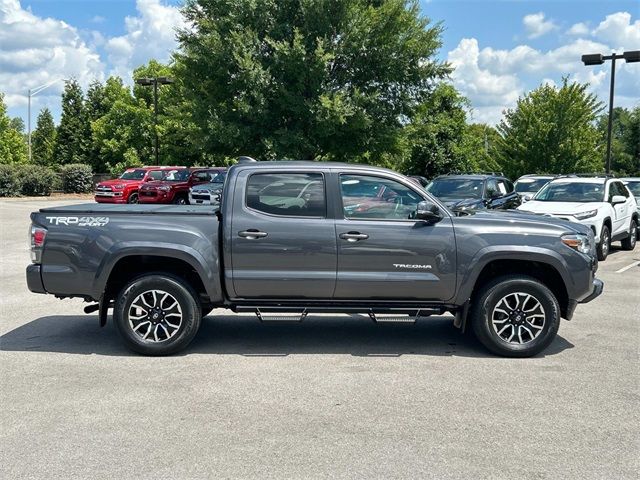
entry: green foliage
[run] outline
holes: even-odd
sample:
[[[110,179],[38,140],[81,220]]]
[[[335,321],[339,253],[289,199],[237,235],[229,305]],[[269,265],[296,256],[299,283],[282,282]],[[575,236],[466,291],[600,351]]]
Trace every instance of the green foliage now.
[[[61,167],[60,172],[62,176],[62,188],[65,193],[87,193],[93,191],[93,174],[90,166],[85,164],[69,164]]]
[[[38,116],[36,127],[32,135],[32,158],[33,162],[39,165],[53,165],[54,161],[53,154],[55,146],[56,130],[52,115],[48,108],[43,108]]]
[[[0,92],[0,164],[26,163],[28,159],[27,150],[27,145],[21,132],[15,129],[15,123],[8,117],[6,104],[4,102],[4,94]]]
[[[16,164],[0,164],[0,197],[8,197],[20,195],[22,184],[22,177]]]
[[[595,172],[603,170],[602,151],[599,134],[595,126],[595,121],[602,105],[594,95],[587,93],[588,84],[571,83],[565,78],[560,88],[546,84],[539,87],[518,100],[516,108],[508,110],[497,128],[502,138],[499,145],[500,161],[509,176],[514,178],[527,173],[550,173]]]
[[[54,150],[54,159],[57,164],[87,163],[89,160],[89,155],[91,143],[91,135],[90,124],[84,102],[82,89],[76,80],[70,80],[66,82],[64,92],[62,96],[62,112],[60,124],[57,131],[56,143]]]
[[[409,155],[403,169],[405,173],[425,176],[429,178],[456,170],[460,171],[469,169],[470,162],[464,151],[458,147],[464,135],[466,126],[466,117],[465,108],[468,102],[450,85],[442,82],[427,100],[420,105],[412,122],[406,127],[409,150]]]
[[[22,195],[31,196],[49,196],[56,182],[57,176],[51,168],[43,166],[31,165],[26,165],[21,168],[21,177],[22,181],[21,190]]]
[[[434,58],[440,45],[441,25],[430,26],[427,18],[420,16],[418,2],[414,0],[302,0],[294,2],[271,0],[187,0],[182,11],[191,28],[179,32],[180,52],[175,55],[175,71],[191,104],[194,122],[199,127],[203,149],[219,159],[229,156],[248,155],[263,159],[284,158],[359,161],[386,163],[389,158],[400,158],[404,149],[404,126],[429,97],[435,81],[446,76],[450,68]]]
[[[489,125],[485,124],[470,124],[465,126],[461,141],[458,145],[458,153],[465,159],[464,163],[467,165],[470,172],[496,172],[504,170],[499,161],[499,156],[498,147],[500,143],[500,136],[496,129]]]
[[[640,175],[640,105],[630,110],[619,107],[613,109],[612,138],[612,152],[611,167],[612,171],[622,175]],[[608,125],[608,113],[602,115],[598,121],[598,130],[600,134],[602,144],[606,146]],[[603,150],[603,161],[606,161],[606,149]]]

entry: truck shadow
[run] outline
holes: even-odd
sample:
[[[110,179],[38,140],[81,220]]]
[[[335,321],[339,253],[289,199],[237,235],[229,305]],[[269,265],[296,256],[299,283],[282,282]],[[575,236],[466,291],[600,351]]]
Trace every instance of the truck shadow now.
[[[375,324],[365,316],[341,317],[310,317],[301,323],[260,323],[254,316],[224,315],[204,318],[200,332],[188,349],[177,355],[204,354],[227,354],[249,356],[285,356],[299,354],[342,354],[368,357],[383,356],[396,357],[405,355],[452,356],[498,358],[489,353],[470,335],[461,333],[453,327],[451,317],[433,317],[412,325],[400,324]],[[48,316],[37,319],[0,336],[0,351],[53,352],[83,355],[129,356],[134,354],[125,348],[111,320],[104,329],[99,327],[97,316]],[[554,355],[574,346],[563,337],[559,336],[539,357]]]

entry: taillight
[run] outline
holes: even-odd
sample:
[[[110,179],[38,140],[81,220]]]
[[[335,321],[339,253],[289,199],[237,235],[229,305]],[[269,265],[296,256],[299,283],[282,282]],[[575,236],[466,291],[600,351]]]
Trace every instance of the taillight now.
[[[46,240],[47,230],[44,228],[32,225],[30,229],[30,244],[31,258],[32,262],[36,263],[40,263],[41,257],[42,248]]]

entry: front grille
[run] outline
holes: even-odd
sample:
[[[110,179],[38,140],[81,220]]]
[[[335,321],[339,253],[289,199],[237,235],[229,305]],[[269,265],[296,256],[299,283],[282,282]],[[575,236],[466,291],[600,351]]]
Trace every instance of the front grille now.
[[[209,194],[199,193],[192,193],[192,198],[195,200],[210,200],[210,198]]]
[[[141,196],[149,197],[153,197],[157,195],[156,191],[152,190],[141,190],[140,193]]]
[[[111,192],[112,190],[110,187],[106,186],[97,186],[96,189],[96,191],[105,192]]]

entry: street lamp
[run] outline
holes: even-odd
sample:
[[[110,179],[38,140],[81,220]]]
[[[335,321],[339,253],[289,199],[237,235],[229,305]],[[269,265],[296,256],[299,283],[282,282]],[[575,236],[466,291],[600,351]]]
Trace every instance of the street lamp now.
[[[31,135],[31,98],[62,79],[55,79],[55,80],[32,89],[28,89],[28,117],[27,121],[28,125],[28,158],[30,164],[32,160]]]
[[[623,59],[628,63],[640,62],[640,50],[636,51],[629,51],[622,54],[616,54],[615,52],[610,55],[594,54],[588,54],[582,55],[581,59],[585,66],[603,65],[606,60],[611,60],[611,75],[610,86],[609,109],[608,121],[607,144],[606,173],[610,173],[611,163],[611,143],[612,131],[613,109],[614,95],[615,69],[616,59]]]
[[[144,77],[136,79],[135,83],[142,86],[153,86],[154,92],[154,123],[155,141],[154,148],[156,165],[159,165],[159,148],[158,146],[159,142],[157,128],[158,104],[158,85],[166,85],[174,83],[174,79],[169,77],[161,76],[163,77]]]

